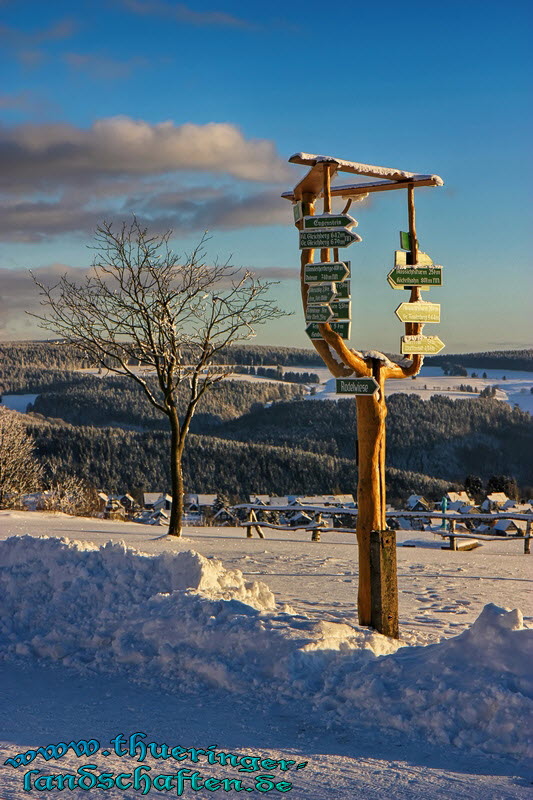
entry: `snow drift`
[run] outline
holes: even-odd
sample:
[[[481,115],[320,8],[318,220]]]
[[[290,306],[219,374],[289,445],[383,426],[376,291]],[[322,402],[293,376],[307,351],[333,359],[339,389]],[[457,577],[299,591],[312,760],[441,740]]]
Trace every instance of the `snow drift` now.
[[[401,730],[436,741],[484,751],[525,755],[531,746],[527,722],[533,710],[533,630],[523,628],[521,613],[488,605],[471,628],[457,637],[426,646],[408,647],[364,628],[315,620],[286,608],[277,609],[272,591],[262,582],[245,583],[242,573],[192,551],[151,556],[119,544],[94,545],[47,537],[16,536],[0,543],[0,654],[5,658],[19,657],[56,660],[73,669],[121,673],[152,687],[183,691],[205,685],[242,694],[294,700],[319,708],[325,720],[343,720]]]

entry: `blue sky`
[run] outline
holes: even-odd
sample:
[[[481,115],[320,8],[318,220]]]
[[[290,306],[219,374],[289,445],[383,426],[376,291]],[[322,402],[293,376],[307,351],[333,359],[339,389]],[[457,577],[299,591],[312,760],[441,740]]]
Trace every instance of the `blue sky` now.
[[[297,182],[306,169],[285,163],[294,152],[303,151],[442,176],[446,186],[416,191],[418,235],[422,249],[444,268],[444,286],[424,295],[442,306],[442,324],[425,329],[440,336],[450,352],[531,347],[531,247],[525,223],[530,218],[531,150],[531,10],[527,2],[428,2],[318,3],[175,2],[167,0],[62,1],[0,0],[0,121],[0,336],[4,339],[41,337],[23,311],[37,302],[27,269],[45,277],[88,266],[93,255],[87,248],[96,224],[103,219],[123,220],[134,212],[155,229],[174,228],[176,250],[187,251],[209,227],[209,252],[256,269],[263,277],[282,280],[273,291],[294,315],[258,332],[257,342],[307,346],[298,288],[299,253],[290,204],[278,196]],[[386,284],[400,230],[407,227],[405,192],[376,193],[369,203],[353,211],[362,240],[342,253],[352,264],[352,346],[397,352],[402,328],[392,311],[406,296]]]

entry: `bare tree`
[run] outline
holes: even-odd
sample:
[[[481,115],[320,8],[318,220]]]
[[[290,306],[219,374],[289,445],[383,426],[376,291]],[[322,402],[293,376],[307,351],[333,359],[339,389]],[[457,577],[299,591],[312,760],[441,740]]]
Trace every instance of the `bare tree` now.
[[[41,476],[41,470],[34,453],[34,444],[33,439],[27,432],[26,425],[20,414],[0,406],[0,507],[13,506],[20,504],[21,495],[35,490],[39,488]]]
[[[57,462],[49,460],[43,465],[43,477],[42,481],[44,490],[40,503],[40,509],[48,511],[58,511],[76,516],[96,516],[100,509],[100,504],[97,490],[88,486],[85,481],[74,475],[65,474],[59,467]]]
[[[182,457],[192,418],[203,394],[230,372],[227,367],[216,365],[216,358],[228,345],[254,337],[256,326],[284,315],[267,296],[271,283],[256,280],[252,273],[235,268],[228,263],[205,264],[205,236],[197,248],[182,262],[169,246],[171,230],[162,235],[149,233],[134,217],[132,224],[124,224],[116,232],[111,224],[105,222],[97,229],[94,248],[96,252],[92,271],[81,284],[64,275],[56,285],[46,286],[34,279],[43,297],[41,304],[48,309],[39,319],[42,327],[77,345],[95,365],[128,376],[142,387],[150,403],[169,419],[171,434],[170,454],[172,505],[168,534],[181,536],[183,509],[183,485]]]

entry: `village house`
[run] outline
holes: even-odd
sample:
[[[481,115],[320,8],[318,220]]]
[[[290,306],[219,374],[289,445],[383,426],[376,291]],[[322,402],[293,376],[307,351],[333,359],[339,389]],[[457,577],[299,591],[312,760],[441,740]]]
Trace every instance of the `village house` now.
[[[503,492],[494,492],[487,495],[485,499],[482,503],[480,507],[481,511],[489,513],[495,511],[500,510],[509,500],[508,496]]]
[[[249,494],[249,502],[250,504],[266,506],[270,504],[270,495],[266,494]]]
[[[240,521],[236,513],[229,508],[222,507],[214,514],[213,519],[213,525],[218,526],[228,526],[235,527],[239,525]]]
[[[524,535],[526,532],[527,524],[527,520],[521,520],[499,519],[492,527],[492,533],[503,536]]]
[[[422,496],[412,494],[407,500],[405,510],[413,512],[418,511],[422,512],[426,512],[431,510],[431,503]]]
[[[459,503],[469,505],[474,505],[473,501],[466,491],[454,492],[456,491],[450,491],[445,494],[449,504],[454,503]]]
[[[159,492],[145,492],[143,495],[143,504],[145,509],[156,511],[161,510],[170,511],[172,504],[172,496],[168,494]]]

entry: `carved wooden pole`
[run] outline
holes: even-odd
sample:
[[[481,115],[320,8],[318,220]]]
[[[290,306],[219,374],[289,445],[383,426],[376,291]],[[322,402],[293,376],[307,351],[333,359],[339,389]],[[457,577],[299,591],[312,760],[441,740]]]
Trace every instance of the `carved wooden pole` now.
[[[359,454],[358,481],[357,497],[358,503],[357,532],[359,572],[358,597],[358,616],[360,625],[371,625],[371,583],[370,560],[370,536],[372,531],[383,531],[386,527],[385,444],[385,423],[387,411],[385,400],[385,365],[376,358],[371,358],[371,373],[379,385],[379,390],[372,396],[356,396],[357,416],[357,430]]]
[[[373,564],[379,563],[379,584],[382,568],[395,578],[385,588],[381,585],[372,598],[371,551],[371,532],[383,533],[386,528],[385,449],[385,423],[387,411],[385,401],[385,380],[406,378],[418,373],[422,363],[421,355],[408,356],[402,364],[393,364],[384,355],[372,353],[366,356],[348,347],[339,334],[334,331],[328,323],[321,323],[318,327],[322,339],[312,339],[312,343],[334,377],[374,377],[380,389],[373,395],[356,397],[357,412],[358,460],[358,508],[357,533],[359,562],[358,611],[359,624],[374,625],[384,633],[398,637],[397,601],[395,557],[384,555],[384,548],[394,547],[394,537],[373,538]],[[289,159],[294,162],[308,165],[312,168],[292,191],[283,195],[293,201],[302,201],[302,216],[315,215],[314,202],[322,191],[324,199],[324,213],[331,213],[331,177],[339,170],[380,178],[379,182],[345,187],[334,192],[350,198],[363,196],[368,192],[400,188],[408,188],[409,229],[411,236],[411,263],[417,263],[418,247],[416,236],[414,200],[414,185],[435,186],[442,185],[442,180],[436,175],[422,175],[347,161],[339,162],[329,157],[298,154]],[[307,310],[308,285],[304,282],[304,266],[313,261],[314,249],[304,249],[301,253],[301,287],[304,316]],[[421,323],[406,323],[406,333],[417,334],[421,331]],[[330,259],[329,248],[321,249],[321,260],[327,263]],[[420,299],[420,290],[411,288],[410,302]],[[299,229],[303,229],[303,219],[295,223]],[[334,251],[334,260],[338,261],[338,251]]]

